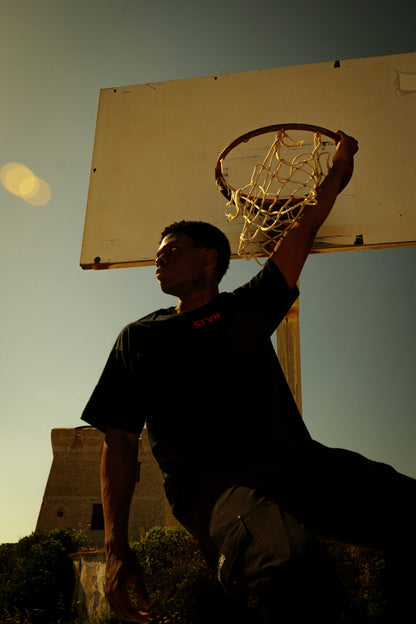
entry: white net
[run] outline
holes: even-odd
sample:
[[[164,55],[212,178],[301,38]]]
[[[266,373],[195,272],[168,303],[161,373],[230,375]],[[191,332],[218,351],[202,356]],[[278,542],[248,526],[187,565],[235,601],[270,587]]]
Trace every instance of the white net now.
[[[248,259],[262,255],[268,255],[276,242],[298,218],[306,206],[316,205],[316,190],[328,172],[332,164],[333,150],[329,149],[328,142],[323,142],[321,132],[313,132],[313,140],[306,141],[289,135],[285,129],[280,129],[275,136],[274,140],[263,162],[255,165],[249,184],[233,190],[225,213],[230,221],[242,216],[244,221],[239,244],[238,254]]]

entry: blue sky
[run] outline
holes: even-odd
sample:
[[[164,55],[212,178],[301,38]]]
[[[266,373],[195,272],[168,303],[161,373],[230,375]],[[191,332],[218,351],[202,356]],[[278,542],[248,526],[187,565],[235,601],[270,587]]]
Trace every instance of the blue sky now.
[[[155,282],[153,267],[94,272],[81,270],[79,261],[99,92],[103,88],[291,65],[414,52],[416,5],[406,0],[392,2],[299,2],[227,0],[206,2],[182,0],[1,0],[0,47],[1,52],[0,145],[0,168],[11,162],[23,163],[51,187],[51,200],[43,206],[32,206],[0,186],[2,315],[0,360],[1,374],[1,449],[0,494],[4,502],[0,526],[0,542],[14,541],[34,530],[51,463],[50,430],[56,427],[80,426],[80,414],[96,382],[117,332],[127,323],[167,303]],[[416,478],[415,436],[416,430],[413,390],[415,376],[416,248],[314,255],[309,258],[301,279],[301,351],[304,418],[314,437],[326,444],[350,448],[391,464]],[[234,261],[222,287],[229,289],[248,279],[258,268],[253,262]]]

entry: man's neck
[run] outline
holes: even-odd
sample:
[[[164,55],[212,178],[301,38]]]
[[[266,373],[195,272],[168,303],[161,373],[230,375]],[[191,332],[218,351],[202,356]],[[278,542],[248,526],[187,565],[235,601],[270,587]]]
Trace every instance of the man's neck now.
[[[214,297],[218,295],[218,289],[217,284],[211,288],[202,291],[192,292],[187,296],[179,299],[178,304],[175,309],[176,313],[179,313],[191,311],[201,307],[209,303]]]

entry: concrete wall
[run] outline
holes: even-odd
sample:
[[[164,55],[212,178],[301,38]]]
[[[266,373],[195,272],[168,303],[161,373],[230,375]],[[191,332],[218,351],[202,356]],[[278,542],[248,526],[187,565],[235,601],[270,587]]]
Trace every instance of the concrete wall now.
[[[77,609],[78,618],[82,622],[92,619],[104,616],[109,610],[109,606],[104,594],[105,570],[105,556],[104,552],[96,552],[94,553],[81,553],[72,555],[73,564],[75,573],[74,602]]]

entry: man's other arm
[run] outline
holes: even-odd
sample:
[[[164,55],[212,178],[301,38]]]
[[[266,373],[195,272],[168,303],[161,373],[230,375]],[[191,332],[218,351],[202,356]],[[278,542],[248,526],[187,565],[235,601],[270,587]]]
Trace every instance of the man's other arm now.
[[[106,569],[105,591],[110,607],[117,617],[128,622],[137,622],[141,624],[147,624],[151,616],[145,612],[137,610],[131,602],[128,593],[128,586],[134,586],[139,603],[145,608],[149,608],[149,603],[141,569],[128,544],[128,524],[131,501],[137,479],[137,466],[138,440],[137,435],[109,427],[106,432],[103,449],[101,468],[101,490],[105,529]]]
[[[337,131],[341,138],[337,146],[332,167],[327,176],[317,190],[317,205],[306,207],[299,218],[294,224],[281,238],[277,243],[270,257],[278,267],[285,278],[290,288],[295,286],[313,243],[314,236],[329,214],[339,192],[340,186],[354,155],[358,149],[358,143],[354,138]]]

